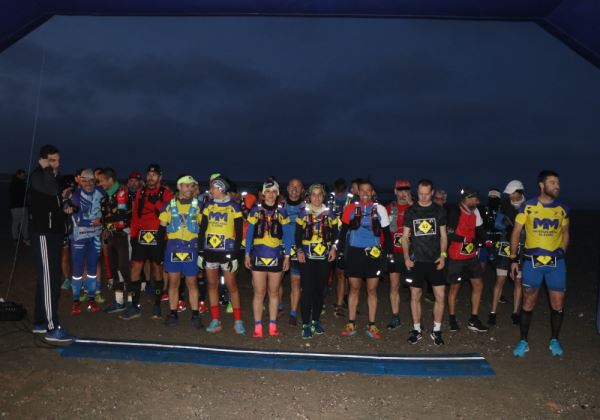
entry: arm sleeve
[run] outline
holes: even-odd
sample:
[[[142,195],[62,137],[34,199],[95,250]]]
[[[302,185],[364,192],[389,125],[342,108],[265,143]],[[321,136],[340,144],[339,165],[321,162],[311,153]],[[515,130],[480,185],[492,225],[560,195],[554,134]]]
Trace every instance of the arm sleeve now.
[[[56,178],[51,168],[49,167],[41,170],[40,172],[36,171],[32,173],[31,180],[31,184],[34,189],[39,192],[49,195],[58,195],[60,192],[60,187]]]
[[[253,241],[255,226],[255,224],[253,223],[248,222],[248,225],[246,233],[245,252],[248,256],[251,252],[253,247]]]
[[[388,225],[382,228],[382,230],[384,241],[383,245],[384,251],[386,255],[392,253],[393,249],[389,224]]]
[[[455,233],[455,230],[457,226],[460,215],[460,209],[454,207],[449,210],[447,220],[447,233],[449,242],[464,242],[464,236],[461,236]]]
[[[205,236],[207,228],[208,218],[203,214],[204,217],[202,217],[199,229],[198,240],[198,247],[199,251],[203,251],[204,249]]]
[[[234,247],[235,252],[236,252],[241,249],[241,244],[243,237],[243,217],[241,217],[241,213],[240,212],[240,217],[235,218],[234,221],[235,238]]]

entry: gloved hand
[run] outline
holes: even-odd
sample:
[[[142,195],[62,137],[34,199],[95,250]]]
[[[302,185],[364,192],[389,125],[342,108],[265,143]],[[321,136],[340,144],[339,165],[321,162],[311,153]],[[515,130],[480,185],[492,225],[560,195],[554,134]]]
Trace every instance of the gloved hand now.
[[[205,265],[204,252],[202,251],[200,251],[198,255],[198,257],[197,264],[200,270],[204,270],[205,269]]]
[[[238,260],[230,255],[228,255],[227,258],[228,260],[226,264],[227,269],[232,273],[237,272],[238,268],[239,268],[239,264]]]

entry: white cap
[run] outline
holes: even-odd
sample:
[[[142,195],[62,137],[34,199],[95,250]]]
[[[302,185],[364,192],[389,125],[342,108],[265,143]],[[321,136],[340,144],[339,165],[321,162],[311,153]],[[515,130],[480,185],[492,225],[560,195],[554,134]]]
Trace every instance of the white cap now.
[[[504,191],[504,193],[509,194],[511,194],[518,190],[524,190],[524,187],[522,182],[518,180],[511,180],[507,185]]]

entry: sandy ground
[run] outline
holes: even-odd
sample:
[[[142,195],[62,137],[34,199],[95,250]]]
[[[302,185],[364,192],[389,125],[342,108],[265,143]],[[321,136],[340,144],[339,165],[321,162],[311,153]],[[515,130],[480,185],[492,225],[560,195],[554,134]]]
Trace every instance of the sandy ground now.
[[[353,339],[339,336],[344,320],[333,318],[329,296],[323,322],[327,333],[308,342],[301,340],[299,330],[286,326],[287,318],[282,319],[282,337],[257,341],[249,337],[238,337],[233,332],[231,315],[224,315],[225,332],[215,336],[194,329],[188,324],[189,312],[181,314],[179,327],[168,328],[150,318],[150,302],[143,297],[143,317],[130,322],[121,321],[114,315],[84,313],[76,317],[70,316],[70,292],[61,292],[61,321],[71,332],[82,337],[127,338],[168,342],[311,351],[388,353],[479,352],[490,362],[497,375],[490,378],[404,378],[306,372],[284,372],[219,368],[191,365],[62,359],[56,351],[31,334],[26,323],[0,322],[0,418],[228,418],[243,416],[257,418],[600,418],[600,337],[595,330],[598,254],[598,228],[591,227],[598,214],[580,213],[572,218],[572,246],[568,259],[569,281],[563,329],[561,336],[566,353],[563,359],[552,357],[547,347],[549,336],[549,313],[545,292],[536,308],[530,338],[531,350],[523,360],[512,357],[511,348],[518,340],[518,329],[510,323],[511,304],[500,305],[497,325],[486,334],[477,334],[464,329],[468,312],[469,287],[464,287],[459,297],[459,316],[463,329],[455,334],[445,332],[446,345],[440,349],[434,347],[428,337],[414,347],[406,342],[410,320],[406,289],[402,291],[401,313],[402,327],[390,332],[385,330],[382,340],[375,342],[361,334]],[[22,247],[10,297],[33,311],[34,272],[29,250]],[[0,291],[4,296],[14,248],[5,234],[0,240],[2,245]],[[243,274],[240,283],[247,326],[251,325],[251,287],[248,274]],[[383,328],[389,319],[388,285],[385,281],[380,287],[379,325]],[[487,320],[493,275],[488,269],[482,319]],[[363,296],[358,322],[361,331],[365,326],[366,307]],[[431,326],[431,304],[424,302],[425,327]],[[511,297],[513,285],[506,285],[505,294]]]

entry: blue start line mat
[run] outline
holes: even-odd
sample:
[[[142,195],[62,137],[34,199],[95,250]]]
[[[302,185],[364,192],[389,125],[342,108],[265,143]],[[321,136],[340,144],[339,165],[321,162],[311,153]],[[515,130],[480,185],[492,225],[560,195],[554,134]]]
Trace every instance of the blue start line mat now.
[[[483,356],[477,353],[447,354],[364,354],[318,353],[206,346],[146,342],[94,339],[76,339],[71,345],[58,349],[63,358],[87,358],[111,360],[132,360],[141,362],[191,364],[236,368],[268,369],[284,371],[353,372],[368,375],[415,376],[424,377],[464,377],[495,376],[495,372]]]

